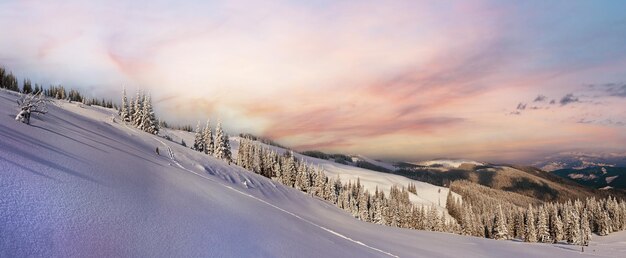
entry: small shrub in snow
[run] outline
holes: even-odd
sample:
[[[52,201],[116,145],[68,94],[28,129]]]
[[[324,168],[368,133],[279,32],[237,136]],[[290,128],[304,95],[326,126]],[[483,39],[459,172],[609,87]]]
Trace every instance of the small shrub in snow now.
[[[20,110],[16,116],[15,120],[28,124],[30,124],[30,118],[33,113],[46,114],[47,112],[47,100],[42,96],[40,92],[36,94],[24,94],[21,98],[17,100],[18,105]]]

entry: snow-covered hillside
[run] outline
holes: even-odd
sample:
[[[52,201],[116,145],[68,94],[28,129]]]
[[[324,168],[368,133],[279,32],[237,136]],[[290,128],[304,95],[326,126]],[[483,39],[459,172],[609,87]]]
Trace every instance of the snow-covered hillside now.
[[[388,195],[392,185],[407,187],[411,183],[416,185],[417,194],[409,193],[409,197],[412,202],[430,207],[435,207],[441,212],[445,212],[446,203],[446,199],[449,189],[445,187],[441,187],[407,178],[402,176],[379,172],[353,166],[341,164],[328,160],[320,159],[295,153],[296,158],[305,160],[307,163],[316,165],[322,168],[328,176],[334,178],[339,176],[342,181],[350,181],[355,182],[359,179],[362,185],[371,192],[374,192],[377,187]],[[166,130],[164,133],[172,138],[173,141],[179,142],[183,140],[188,144],[193,143],[194,133],[172,130]],[[236,156],[239,145],[239,137],[231,137],[231,146],[233,155]],[[289,151],[279,147],[263,144],[264,146],[280,153]],[[460,199],[458,195],[454,193],[452,194]],[[370,158],[366,160],[370,163]]]
[[[33,117],[31,126],[14,121],[16,96],[0,91],[0,257],[389,257],[572,257],[588,255],[610,257],[624,252],[624,234],[612,236],[607,240],[591,242],[596,251],[580,254],[576,246],[519,243],[388,227],[359,221],[330,204],[275,183],[270,180],[194,151],[180,145],[111,121],[112,111],[95,107],[81,107],[77,104],[62,102],[50,107],[49,115]],[[338,167],[346,174],[354,173],[348,168]],[[320,162],[322,166],[332,168],[332,164]],[[391,182],[398,179],[390,177],[383,180]],[[158,146],[160,155],[154,151]]]
[[[388,170],[393,171],[399,169],[393,164],[377,160],[361,155],[357,155],[352,157],[353,162],[362,161],[372,164],[376,166],[381,167]]]
[[[460,159],[434,159],[436,160],[431,160],[418,162],[414,163],[417,165],[426,166],[440,166],[446,168],[458,168],[463,164],[479,165],[483,165],[485,164],[476,161]]]

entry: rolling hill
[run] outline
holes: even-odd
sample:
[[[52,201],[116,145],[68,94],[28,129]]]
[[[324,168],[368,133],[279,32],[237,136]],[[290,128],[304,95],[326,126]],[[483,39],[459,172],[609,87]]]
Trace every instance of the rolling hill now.
[[[606,190],[611,189],[617,189],[626,190],[626,167],[600,167],[596,166],[594,167],[590,167],[579,169],[562,169],[550,172],[553,174],[576,182],[580,184],[598,189],[602,189]]]

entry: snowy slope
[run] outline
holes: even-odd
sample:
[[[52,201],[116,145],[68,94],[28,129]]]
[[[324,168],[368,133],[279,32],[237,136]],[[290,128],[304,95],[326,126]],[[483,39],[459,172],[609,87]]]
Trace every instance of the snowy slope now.
[[[460,159],[434,159],[436,160],[431,160],[418,162],[414,163],[417,165],[426,166],[440,166],[446,168],[459,168],[462,164],[483,165],[485,164],[476,161]]]
[[[377,166],[384,168],[388,170],[393,171],[398,169],[397,167],[390,163],[385,162],[376,160],[362,155],[357,155],[352,157],[354,163],[355,162],[359,160],[364,161]]]
[[[447,213],[445,207],[449,188],[437,186],[431,184],[407,178],[402,176],[380,172],[338,163],[328,160],[320,159],[296,153],[293,155],[298,159],[322,168],[328,177],[335,178],[338,176],[343,182],[360,180],[361,184],[373,194],[377,186],[380,191],[384,191],[386,195],[389,195],[390,189],[393,185],[408,187],[409,183],[413,183],[416,187],[416,194],[409,193],[409,198],[413,203],[436,208],[441,212]],[[231,142],[231,146],[233,153],[237,154],[239,137],[232,137]],[[263,144],[265,147],[270,148],[280,153],[284,153],[286,150],[282,148]],[[453,195],[460,199],[459,195],[453,192]]]
[[[111,111],[93,107],[82,108],[74,104],[63,103],[51,108],[48,116],[32,119],[31,127],[14,121],[14,96],[0,91],[0,214],[0,257],[298,257],[493,257],[506,255],[512,257],[581,257],[575,246],[557,246],[491,240],[440,233],[393,228],[361,222],[331,205],[261,177],[176,144],[110,121]],[[607,250],[619,250],[620,239],[594,244]],[[616,252],[604,253],[603,257],[615,257]],[[156,155],[155,147],[160,147],[161,155]]]
[[[449,189],[445,187],[441,187],[407,178],[402,176],[379,172],[357,167],[337,163],[329,160],[325,160],[294,153],[298,159],[304,159],[307,163],[320,166],[326,172],[327,176],[334,178],[338,176],[344,182],[350,181],[355,182],[359,179],[366,189],[373,193],[377,187],[388,195],[391,187],[394,185],[407,187],[409,183],[415,184],[417,191],[417,195],[410,192],[410,200],[415,203],[424,205],[429,207],[434,206],[441,212],[445,211],[446,199]],[[182,139],[189,145],[193,144],[194,133],[175,130],[166,130],[164,133],[172,138],[173,141],[178,142]],[[231,137],[231,146],[234,157],[236,157],[239,144],[239,137]],[[280,153],[283,153],[288,150],[279,147],[263,144],[264,146]],[[455,197],[460,197],[454,193]]]

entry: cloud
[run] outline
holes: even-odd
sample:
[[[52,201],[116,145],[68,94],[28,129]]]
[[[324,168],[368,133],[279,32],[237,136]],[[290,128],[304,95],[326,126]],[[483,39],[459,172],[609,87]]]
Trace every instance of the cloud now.
[[[562,107],[563,106],[573,103],[580,102],[578,97],[575,97],[572,93],[568,93],[570,94],[566,94],[563,98],[562,96],[561,100],[559,101]]]
[[[542,95],[538,95],[534,100],[533,102],[542,102],[546,100],[546,96]]]
[[[451,5],[418,1],[393,1],[389,3],[338,1],[320,4],[306,4],[296,1],[192,1],[174,5],[166,1],[66,1],[61,5],[50,2],[7,0],[0,3],[0,24],[11,37],[0,37],[0,61],[21,77],[32,76],[33,82],[62,84],[81,88],[88,94],[112,93],[103,97],[118,99],[122,85],[127,85],[129,94],[137,87],[151,90],[160,117],[170,122],[195,124],[194,120],[221,117],[233,133],[246,132],[265,135],[298,148],[331,148],[338,152],[371,150],[370,155],[400,155],[411,158],[456,152],[463,156],[480,153],[482,159],[490,160],[518,146],[537,156],[537,149],[568,148],[585,141],[606,145],[622,143],[622,133],[596,121],[623,121],[625,104],[618,99],[626,96],[624,83],[598,85],[592,93],[579,91],[580,81],[609,78],[620,81],[626,62],[624,23],[609,23],[609,19],[624,19],[619,15],[596,9],[599,21],[578,5],[568,6],[572,12],[554,14],[554,7],[510,3],[500,4],[478,1]],[[594,124],[575,124],[582,108]],[[557,21],[570,20],[582,14],[589,18],[574,25]],[[592,105],[586,100],[594,94],[603,97],[601,105]],[[558,107],[559,97],[568,93],[560,104],[582,103],[564,108]]]
[[[597,85],[591,84],[593,85],[588,85],[593,89],[600,90],[604,92],[609,96],[616,97],[626,97],[626,83],[606,83],[608,84]]]

